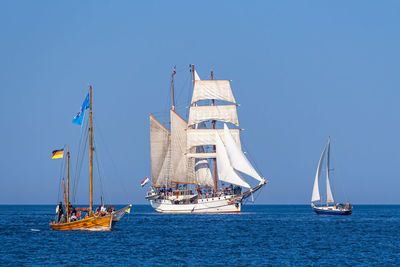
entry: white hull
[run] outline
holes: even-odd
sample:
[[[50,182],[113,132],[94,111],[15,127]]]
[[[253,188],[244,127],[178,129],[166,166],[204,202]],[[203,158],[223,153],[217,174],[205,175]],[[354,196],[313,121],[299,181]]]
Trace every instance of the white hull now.
[[[164,213],[239,213],[241,210],[241,203],[237,202],[232,203],[231,200],[235,197],[231,196],[220,196],[222,197],[207,198],[198,200],[198,203],[192,204],[174,204],[169,200],[160,200],[162,199],[154,200],[150,200],[151,205],[157,212]]]

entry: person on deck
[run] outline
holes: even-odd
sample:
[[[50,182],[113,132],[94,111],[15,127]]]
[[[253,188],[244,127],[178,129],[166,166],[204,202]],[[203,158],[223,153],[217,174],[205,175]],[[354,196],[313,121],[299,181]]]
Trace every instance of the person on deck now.
[[[103,203],[101,208],[100,211],[100,212],[102,216],[106,215],[107,211],[107,210],[104,203]]]
[[[72,216],[70,218],[70,222],[76,221],[77,219],[77,217],[75,213],[72,213]]]
[[[59,222],[61,217],[63,214],[62,202],[60,202],[58,206],[57,204],[56,211],[57,216],[56,217],[57,223]]]
[[[66,223],[66,219],[62,213],[60,220],[59,219],[59,223]]]
[[[100,214],[101,206],[97,206],[99,207],[96,209],[95,215],[99,215]]]

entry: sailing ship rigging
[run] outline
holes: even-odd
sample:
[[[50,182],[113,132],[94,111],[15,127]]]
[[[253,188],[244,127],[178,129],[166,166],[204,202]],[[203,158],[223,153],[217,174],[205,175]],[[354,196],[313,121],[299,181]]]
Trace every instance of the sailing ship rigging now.
[[[94,150],[93,143],[93,129],[92,106],[92,87],[90,86],[89,92],[83,103],[80,111],[73,120],[73,122],[81,126],[85,110],[89,108],[89,123],[88,127],[89,143],[89,207],[79,208],[74,209],[77,211],[83,211],[87,213],[84,219],[76,220],[71,220],[73,215],[72,213],[70,204],[69,171],[70,152],[68,146],[67,153],[67,187],[65,191],[64,179],[63,181],[63,185],[65,209],[65,215],[66,219],[64,223],[57,220],[50,223],[50,227],[54,230],[71,230],[94,231],[110,231],[117,221],[118,221],[128,212],[130,212],[131,204],[117,211],[110,209],[108,211],[96,212],[95,214],[93,207],[93,154]]]
[[[232,91],[229,80],[215,80],[212,71],[210,80],[201,80],[192,64],[191,71],[193,79],[193,93],[187,121],[179,115],[175,109],[174,82],[175,69],[171,76],[172,92],[172,107],[170,111],[170,128],[166,127],[151,114],[149,114],[150,128],[151,176],[152,186],[146,197],[156,211],[166,213],[209,213],[240,212],[243,201],[262,188],[266,183],[248,160],[241,149],[239,124],[237,113],[237,104]],[[258,185],[252,188],[243,176],[244,173],[258,181]],[[227,124],[235,125],[229,129]],[[242,193],[242,188],[249,189]]]
[[[319,215],[350,215],[352,212],[350,203],[347,202],[346,206],[340,203],[335,204],[330,184],[330,137],[329,137],[319,160],[316,174],[314,182],[311,203],[313,210]],[[324,160],[326,155],[326,206],[324,206],[321,197],[319,190],[319,183]],[[320,202],[320,205],[316,205],[315,202]]]

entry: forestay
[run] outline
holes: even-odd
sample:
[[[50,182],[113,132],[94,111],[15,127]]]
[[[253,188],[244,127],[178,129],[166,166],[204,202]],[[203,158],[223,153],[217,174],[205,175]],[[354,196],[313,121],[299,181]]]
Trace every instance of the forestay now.
[[[221,182],[222,181],[248,188],[250,188],[250,185],[245,181],[243,179],[239,173],[232,168],[231,164],[226,151],[225,146],[222,141],[218,134],[216,134],[216,152],[217,166],[218,178]]]
[[[229,102],[236,103],[235,99],[232,92],[229,80],[195,80],[193,94],[191,103],[193,104],[201,100],[220,100]]]
[[[219,106],[191,106],[190,108],[188,125],[193,125],[205,121],[210,120],[214,120],[218,121],[227,122],[234,124],[237,126],[239,126],[236,108],[236,105],[221,105]]]
[[[152,182],[152,186],[165,186],[167,183],[167,178],[169,173],[170,157],[170,131],[165,127],[157,120],[150,114],[149,118],[150,120],[150,134],[151,166]]]

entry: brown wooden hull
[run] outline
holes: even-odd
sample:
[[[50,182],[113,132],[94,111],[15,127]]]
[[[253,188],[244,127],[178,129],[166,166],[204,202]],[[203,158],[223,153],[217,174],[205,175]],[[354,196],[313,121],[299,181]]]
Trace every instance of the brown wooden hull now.
[[[101,216],[94,216],[80,220],[75,221],[66,223],[57,223],[51,222],[50,227],[54,230],[68,231],[69,230],[92,231],[110,231],[115,223],[123,216],[128,208],[130,208],[130,205],[122,209],[109,215]],[[117,221],[116,218],[120,218]]]

